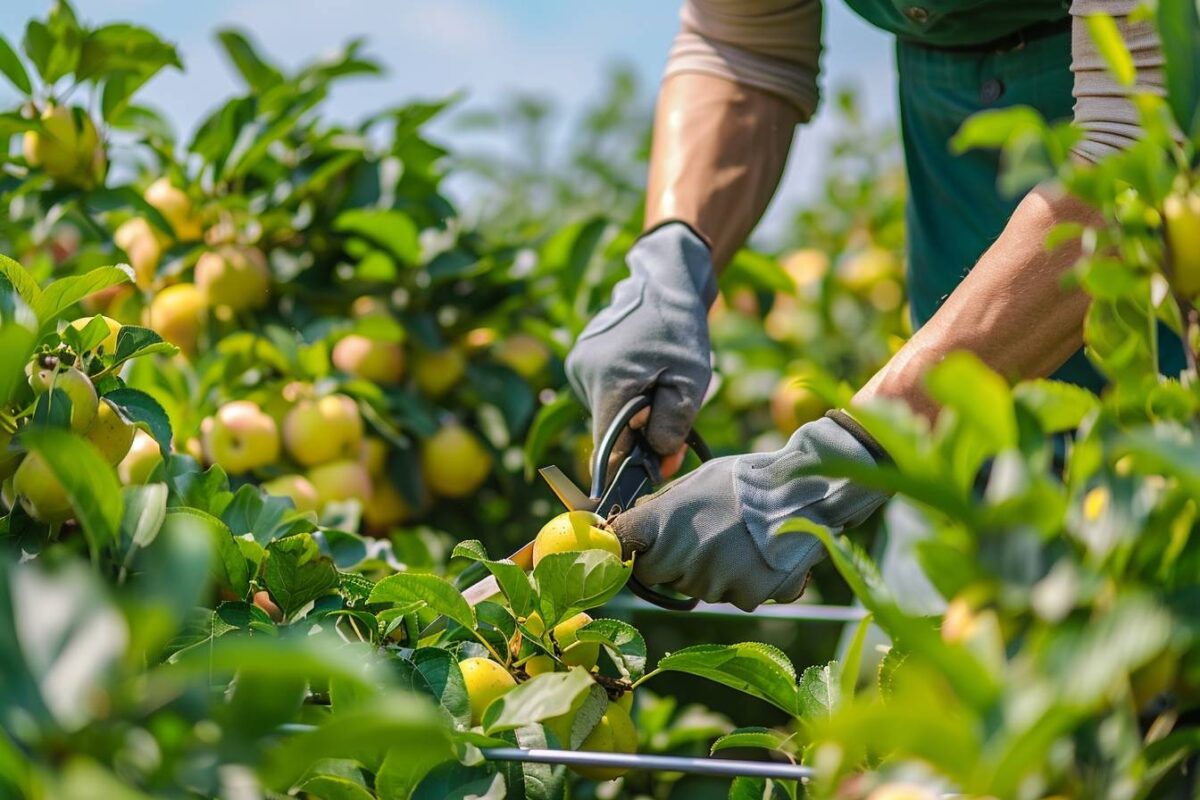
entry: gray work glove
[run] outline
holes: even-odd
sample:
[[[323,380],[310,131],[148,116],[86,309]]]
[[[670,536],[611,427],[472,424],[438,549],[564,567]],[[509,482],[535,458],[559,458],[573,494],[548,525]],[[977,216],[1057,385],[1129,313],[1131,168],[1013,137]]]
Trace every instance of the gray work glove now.
[[[716,281],[709,248],[693,230],[681,222],[668,222],[641,236],[625,256],[631,275],[617,284],[610,303],[587,324],[565,362],[566,374],[575,392],[592,413],[594,442],[597,446],[618,411],[634,396],[650,393],[652,410],[644,433],[652,449],[663,457],[677,452],[684,444],[711,378],[710,344],[706,312],[716,296]]]
[[[784,522],[801,516],[835,531],[861,523],[888,498],[886,494],[856,485],[847,480],[797,474],[831,459],[852,460],[871,465],[886,455],[854,421],[843,415],[835,419],[827,417],[803,425],[779,451],[721,458],[707,462],[616,517],[611,524],[628,554],[635,551],[634,575],[647,585],[664,584],[680,592],[710,602],[728,602],[748,611],[769,599],[784,602],[796,599],[803,591],[811,567],[826,556],[822,544],[813,536],[802,533],[776,534]]]

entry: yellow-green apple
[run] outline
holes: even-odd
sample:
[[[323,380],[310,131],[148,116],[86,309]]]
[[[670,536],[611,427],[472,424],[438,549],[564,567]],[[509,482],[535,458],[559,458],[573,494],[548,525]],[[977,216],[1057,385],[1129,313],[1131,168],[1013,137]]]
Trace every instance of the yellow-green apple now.
[[[30,166],[40,167],[57,182],[90,188],[103,179],[107,167],[106,157],[93,121],[85,111],[61,105],[48,105],[41,114],[42,131],[26,131],[23,142],[23,153]]]
[[[149,289],[154,281],[164,248],[161,235],[144,217],[134,217],[122,223],[114,232],[113,239],[117,246],[124,250],[134,271],[136,284],[143,289]]]
[[[115,465],[122,461],[129,451],[135,436],[136,428],[127,422],[107,400],[101,399],[99,403],[96,416],[86,432],[85,437],[93,443],[108,463]]]
[[[118,334],[122,326],[119,322],[109,317],[102,315],[98,315],[104,322],[108,330],[106,337],[100,342],[98,346],[103,348],[106,353],[111,355],[116,352],[117,340]],[[81,331],[96,317],[84,317],[72,321],[69,326]]]
[[[377,383],[386,384],[395,384],[401,381],[404,374],[405,358],[402,346],[396,342],[373,339],[357,334],[351,334],[341,338],[334,346],[332,353],[332,362],[335,368],[347,374]]]
[[[418,350],[414,356],[412,371],[415,382],[423,394],[434,399],[440,398],[456,386],[465,373],[465,359],[460,350],[454,347],[448,347],[435,351]]]
[[[545,369],[551,355],[548,347],[539,339],[529,334],[518,332],[506,338],[497,346],[494,354],[497,360],[506,365],[530,382],[540,376]]]
[[[268,301],[270,286],[270,274],[263,253],[256,248],[224,246],[216,250],[211,250],[201,255],[195,266],[194,281],[209,306],[215,309],[225,309],[234,312],[260,308]]]
[[[363,424],[356,402],[347,395],[334,393],[317,398],[302,398],[285,416],[283,428],[283,440],[288,453],[298,464],[311,466],[338,459],[349,459],[358,457],[363,433]]]
[[[259,408],[257,404],[247,400],[240,400],[227,403],[220,407],[214,416],[206,418],[201,424],[201,439],[206,461],[220,466],[230,475],[240,475],[268,465],[278,460],[280,452],[280,442],[278,430],[274,419]]]
[[[126,456],[119,462],[117,469],[118,475],[124,485],[138,485],[146,483],[157,466],[163,460],[161,450],[156,440],[143,430],[139,429],[135,432],[134,439]]]
[[[479,725],[485,710],[494,700],[516,687],[515,679],[503,666],[486,658],[472,657],[458,662],[464,680],[468,696],[472,725]]]
[[[86,374],[76,367],[62,368],[56,364],[45,365],[39,364],[33,366],[30,376],[30,384],[36,394],[40,394],[52,388],[63,391],[67,396],[71,404],[70,424],[72,429],[80,433],[85,432],[97,415],[98,397],[93,384]]]
[[[298,512],[319,512],[320,504],[316,488],[306,477],[296,474],[279,476],[261,484],[261,488],[269,495],[290,498]]]
[[[590,549],[604,549],[620,558],[622,554],[621,544],[616,535],[605,528],[605,520],[594,512],[583,510],[576,510],[559,514],[544,525],[535,538],[533,550],[533,564],[538,564],[542,558],[553,553],[574,552]]]
[[[203,295],[195,285],[190,283],[180,283],[162,289],[155,295],[146,312],[145,323],[169,342],[179,347],[186,354],[192,357],[196,353],[199,336],[204,324],[206,304]]]
[[[435,493],[443,497],[452,498],[466,497],[474,493],[486,479],[491,470],[492,457],[473,433],[457,423],[450,423],[442,427],[423,444],[421,454],[422,473],[429,488]]]
[[[187,193],[173,185],[167,177],[161,177],[149,185],[143,195],[145,200],[162,214],[171,225],[175,235],[180,241],[192,241],[200,238],[202,231],[201,219],[194,211],[192,202]]]
[[[20,502],[28,514],[35,519],[51,525],[60,524],[72,516],[73,511],[69,495],[64,487],[43,457],[39,453],[30,452],[22,461],[13,478],[13,487]]]
[[[321,464],[310,468],[307,477],[317,492],[318,505],[322,507],[329,502],[352,500],[356,500],[365,506],[371,499],[372,486],[370,478],[362,464],[355,460],[345,459]]]

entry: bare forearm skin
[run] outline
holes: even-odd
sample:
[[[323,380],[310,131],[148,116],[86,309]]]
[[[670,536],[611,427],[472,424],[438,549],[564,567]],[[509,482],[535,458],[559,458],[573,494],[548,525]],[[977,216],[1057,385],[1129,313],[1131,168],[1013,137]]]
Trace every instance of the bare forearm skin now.
[[[684,73],[668,77],[661,87],[656,110],[647,193],[645,220],[647,229],[665,220],[678,219],[688,223],[712,243],[714,267],[720,272],[745,241],[767,207],[782,174],[796,126],[801,120],[795,107],[776,95],[709,75]]]
[[[1089,302],[1083,291],[1065,289],[1062,282],[1080,254],[1075,242],[1047,252],[1045,240],[1054,225],[1065,222],[1094,223],[1099,212],[1054,188],[1038,187],[1021,202],[1003,233],[936,313],[855,396],[855,405],[879,397],[900,399],[932,420],[938,409],[922,389],[925,373],[952,352],[964,349],[975,354],[991,368],[1012,381],[1049,376],[1081,346],[1083,323]]]

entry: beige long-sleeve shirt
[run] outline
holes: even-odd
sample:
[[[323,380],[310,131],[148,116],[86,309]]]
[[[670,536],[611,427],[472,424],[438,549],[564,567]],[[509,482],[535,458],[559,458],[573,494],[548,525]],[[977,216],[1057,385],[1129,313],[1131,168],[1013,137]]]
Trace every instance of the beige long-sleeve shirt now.
[[[672,47],[666,70],[666,76],[687,72],[708,74],[776,94],[794,106],[805,121],[815,112],[819,98],[818,79],[821,50],[821,0],[685,0],[681,12],[681,28]],[[1128,17],[1135,4],[1132,0],[1072,0],[1070,11],[1072,18],[1072,71],[1074,75],[1074,118],[1085,134],[1075,153],[1090,161],[1096,160],[1135,141],[1141,135],[1137,112],[1129,98],[1129,91],[1109,74],[1104,60],[1093,43],[1083,18],[1090,14],[1107,13],[1115,18],[1138,71],[1134,91],[1164,95],[1163,59],[1158,36],[1151,23],[1131,23]]]

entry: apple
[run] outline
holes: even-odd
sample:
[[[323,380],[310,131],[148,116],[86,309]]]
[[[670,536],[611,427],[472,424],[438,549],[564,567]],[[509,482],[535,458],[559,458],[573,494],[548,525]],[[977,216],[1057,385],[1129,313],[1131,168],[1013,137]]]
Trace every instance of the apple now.
[[[67,396],[71,404],[70,426],[73,430],[80,433],[86,431],[96,417],[98,404],[98,397],[91,381],[86,374],[76,367],[61,368],[57,363],[49,366],[39,366],[31,371],[30,384],[36,394],[40,394],[52,388],[62,390]]]
[[[97,448],[108,463],[115,465],[122,461],[129,451],[135,437],[136,427],[128,423],[107,400],[100,399],[96,416],[84,435]]]
[[[370,477],[361,463],[353,460],[345,459],[322,464],[312,467],[306,476],[316,490],[319,507],[323,507],[330,502],[350,500],[358,500],[365,508],[372,498],[372,487]]]
[[[621,543],[615,534],[604,528],[605,520],[595,513],[584,510],[576,510],[559,514],[544,525],[535,538],[532,558],[535,566],[546,556],[553,553],[574,552],[590,549],[604,549],[620,558],[622,554]]]
[[[634,690],[630,689],[621,694],[614,702],[628,713],[631,714],[633,709],[634,695]]]
[[[442,397],[459,383],[465,372],[466,361],[461,351],[454,347],[447,347],[441,350],[433,351],[418,350],[415,355],[412,369],[414,380],[423,394],[434,399]]]
[[[919,785],[904,783],[887,783],[873,789],[866,800],[935,800],[939,797],[938,793]]]
[[[350,306],[351,315],[356,318],[360,318],[377,317],[381,316],[385,317],[390,316],[387,302],[382,299],[368,295],[364,295],[355,299]]]
[[[157,466],[163,460],[161,450],[156,440],[143,430],[137,429],[133,441],[127,454],[120,462],[117,467],[118,475],[124,485],[138,485],[146,483]]]
[[[900,266],[895,256],[888,249],[872,245],[841,262],[838,267],[838,277],[846,288],[855,293],[866,293],[876,284],[886,279],[893,278],[900,274]]]
[[[106,156],[93,121],[85,111],[65,106],[48,105],[41,114],[42,131],[26,131],[23,141],[23,153],[30,166],[39,167],[57,182],[90,189],[103,179],[107,165]]]
[[[145,201],[160,212],[172,226],[175,236],[181,241],[191,241],[198,240],[202,233],[201,219],[194,212],[193,205],[187,193],[173,185],[167,177],[161,177],[149,185],[143,195]]]
[[[495,358],[529,381],[533,381],[543,373],[550,359],[550,350],[541,340],[529,334],[518,332],[501,341],[494,351]]]
[[[137,286],[146,290],[153,284],[163,252],[164,246],[161,235],[144,217],[134,217],[122,223],[114,232],[113,239],[116,245],[124,250],[134,271]]]
[[[1169,276],[1172,287],[1177,293],[1191,300],[1200,294],[1200,192],[1193,191],[1186,193],[1174,192],[1164,200],[1163,215],[1166,238],[1170,253],[1171,272]]]
[[[275,420],[251,401],[241,400],[227,403],[220,407],[215,415],[204,420],[201,424],[201,437],[205,459],[209,462],[220,466],[230,475],[240,475],[268,465],[278,460],[280,452],[280,440]]]
[[[584,626],[592,621],[591,615],[581,612],[554,626],[552,634],[560,650],[563,663],[569,666],[581,666],[589,670],[595,667],[598,659],[600,646],[598,642],[579,642],[577,638],[577,631]]]
[[[494,700],[516,687],[515,679],[503,666],[486,658],[472,657],[458,662],[467,691],[471,715],[471,722],[473,726],[480,724],[485,710]]]
[[[19,501],[30,516],[42,522],[52,525],[58,525],[70,518],[73,513],[72,504],[66,490],[40,453],[30,452],[22,461],[13,478],[13,487]]]
[[[210,307],[235,312],[260,308],[267,303],[270,287],[270,274],[263,253],[256,248],[225,246],[215,250],[211,250],[201,255],[195,266],[194,277],[195,283]]]
[[[804,424],[821,417],[829,408],[828,404],[814,391],[809,387],[803,377],[784,377],[776,386],[771,395],[770,402],[771,417],[778,431],[788,436]]]
[[[804,248],[787,253],[781,260],[781,265],[796,286],[796,293],[803,296],[816,296],[821,283],[830,270],[830,258],[824,251],[813,248]]]
[[[405,356],[400,343],[373,339],[357,334],[350,334],[337,341],[332,352],[332,362],[335,368],[347,374],[377,383],[386,384],[395,384],[400,382],[404,376]]]
[[[401,492],[390,482],[385,479],[376,479],[372,485],[370,493],[370,502],[366,503],[363,509],[363,522],[367,532],[378,535],[385,535],[393,527],[407,520],[412,514],[412,510]]]
[[[153,329],[167,341],[177,346],[188,356],[195,356],[199,336],[205,322],[205,297],[193,283],[179,283],[160,290],[154,297],[145,313],[145,325]]]
[[[372,479],[378,479],[384,474],[388,455],[386,443],[382,439],[375,437],[364,437],[361,444],[359,460],[367,470]]]
[[[283,428],[283,440],[288,453],[297,463],[307,467],[339,459],[352,459],[358,457],[363,435],[363,424],[356,402],[347,395],[335,393],[318,398],[301,399],[285,416]]]
[[[421,455],[422,474],[431,491],[443,497],[458,498],[470,496],[480,487],[490,473],[492,464],[491,455],[471,432],[457,423],[450,423],[441,428],[423,444]]]
[[[253,604],[267,614],[273,622],[281,622],[283,618],[283,613],[281,609],[272,599],[268,591],[261,590],[254,593],[252,600]]]
[[[637,732],[629,713],[617,703],[609,702],[606,711],[596,726],[580,745],[578,749],[582,751],[621,753],[635,753],[637,749]],[[571,766],[570,769],[580,776],[599,781],[613,780],[625,774],[627,768],[612,768]]]
[[[109,317],[102,315],[98,315],[104,322],[108,330],[108,335],[100,342],[98,346],[103,348],[105,353],[110,355],[116,352],[118,334],[122,326],[119,322]],[[81,331],[96,318],[94,316],[76,319],[69,323],[71,327]]]
[[[317,489],[306,477],[296,474],[279,476],[261,484],[261,488],[269,495],[290,498],[297,511],[304,512],[319,512],[320,504]]]

